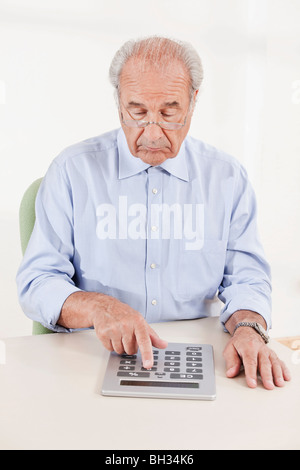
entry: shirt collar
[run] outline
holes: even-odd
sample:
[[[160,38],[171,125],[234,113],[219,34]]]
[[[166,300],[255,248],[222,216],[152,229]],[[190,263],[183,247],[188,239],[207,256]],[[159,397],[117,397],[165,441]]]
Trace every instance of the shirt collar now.
[[[160,166],[169,173],[174,176],[178,178],[187,182],[189,181],[189,176],[187,164],[186,160],[185,141],[184,141],[181,146],[179,153],[174,158],[170,158],[164,161]]]
[[[119,155],[119,179],[121,179],[132,176],[141,172],[145,170],[151,166],[145,163],[140,159],[132,155],[127,144],[127,141],[123,129],[121,128],[118,133],[117,140]]]
[[[127,141],[123,129],[121,128],[118,134],[117,139],[119,155],[119,179],[121,179],[135,175],[149,168],[151,165],[145,163],[140,159],[132,155],[127,144]],[[189,181],[188,168],[187,168],[185,147],[185,143],[184,141],[177,156],[166,160],[159,166],[164,169],[164,170],[176,177],[185,181]]]

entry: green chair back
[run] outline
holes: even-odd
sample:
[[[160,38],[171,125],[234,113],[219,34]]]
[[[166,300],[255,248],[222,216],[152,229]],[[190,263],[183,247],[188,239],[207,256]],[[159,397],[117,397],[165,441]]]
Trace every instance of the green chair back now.
[[[28,244],[35,222],[35,201],[38,190],[42,181],[42,178],[39,178],[32,183],[28,188],[24,194],[20,204],[19,213],[19,219],[20,237],[22,253],[24,254]],[[39,323],[34,321],[33,323],[32,332],[35,335],[42,334],[46,334],[53,333],[53,331],[49,330]]]

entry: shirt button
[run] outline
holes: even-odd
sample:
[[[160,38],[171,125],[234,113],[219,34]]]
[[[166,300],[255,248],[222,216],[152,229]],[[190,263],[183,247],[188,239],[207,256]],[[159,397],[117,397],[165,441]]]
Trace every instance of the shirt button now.
[[[156,268],[156,264],[154,263],[153,262],[150,266],[151,269],[155,269]]]
[[[157,231],[157,226],[152,226],[151,229],[153,232]]]
[[[152,191],[153,194],[157,194],[158,191],[157,188],[153,188]]]
[[[155,306],[156,304],[157,306],[157,300],[155,299],[153,299],[151,303],[151,304]]]

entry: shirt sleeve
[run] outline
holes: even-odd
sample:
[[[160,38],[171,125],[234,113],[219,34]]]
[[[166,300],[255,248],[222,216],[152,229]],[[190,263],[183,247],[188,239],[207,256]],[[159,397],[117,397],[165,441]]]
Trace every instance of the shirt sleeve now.
[[[57,325],[63,303],[69,295],[79,290],[75,285],[72,279],[74,275],[74,268],[72,262],[74,252],[73,235],[73,209],[71,188],[67,176],[63,173],[63,169],[54,160],[42,182],[36,200],[36,219],[34,228],[16,278],[20,304],[25,314],[34,321],[39,322],[48,329],[59,332],[72,331]]]
[[[250,310],[260,314],[266,322],[269,329],[271,326],[271,276],[270,267],[266,260],[264,251],[260,241],[257,226],[257,207],[255,195],[252,187],[248,179],[245,169],[241,168],[235,185],[233,200],[224,274],[222,282],[219,288],[219,298],[225,304],[220,316],[220,319],[226,331],[225,324],[231,315],[238,310]]]

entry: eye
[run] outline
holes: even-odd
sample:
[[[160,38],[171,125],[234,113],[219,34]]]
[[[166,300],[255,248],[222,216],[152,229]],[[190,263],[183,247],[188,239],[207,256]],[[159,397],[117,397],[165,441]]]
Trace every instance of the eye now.
[[[130,112],[132,116],[140,117],[143,116],[144,116],[148,113],[144,110],[138,109],[134,109],[136,110],[133,110]]]
[[[164,111],[160,112],[161,116],[165,119],[174,119],[176,117],[176,113],[173,111],[171,111],[167,112],[169,111],[162,112]]]

